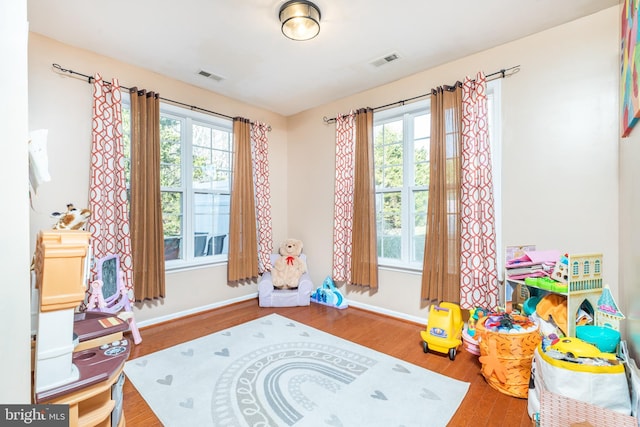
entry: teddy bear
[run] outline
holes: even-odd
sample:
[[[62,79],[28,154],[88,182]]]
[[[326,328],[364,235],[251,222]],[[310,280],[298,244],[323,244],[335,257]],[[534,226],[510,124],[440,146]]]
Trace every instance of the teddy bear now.
[[[306,264],[300,257],[303,247],[303,242],[297,239],[289,238],[280,245],[279,251],[280,257],[276,259],[274,266],[271,272],[273,285],[276,289],[293,289],[298,287],[299,279],[306,270]]]

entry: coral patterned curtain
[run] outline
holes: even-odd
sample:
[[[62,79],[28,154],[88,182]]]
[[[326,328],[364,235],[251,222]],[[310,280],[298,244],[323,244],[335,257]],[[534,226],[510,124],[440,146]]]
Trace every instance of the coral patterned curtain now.
[[[374,289],[378,287],[376,230],[375,221],[375,189],[373,171],[373,109],[367,108],[358,110],[356,114],[338,115],[336,119],[336,170],[334,224],[334,255],[333,276],[334,280]]]
[[[498,307],[498,288],[495,219],[490,146],[488,130],[486,78],[480,71],[474,81],[468,77],[464,80],[462,88],[462,102],[463,114],[462,118],[461,183],[461,247],[460,304],[462,308],[470,309],[476,307],[481,307],[494,310]]]
[[[122,133],[121,94],[118,80],[114,78],[112,82],[104,82],[99,73],[94,78],[92,132],[89,207],[92,213],[89,223],[93,256],[98,259],[110,254],[118,254],[121,262],[121,269],[125,276],[125,285],[130,291],[133,287],[133,265],[129,224],[127,212],[127,197],[125,177]]]
[[[164,235],[162,217],[160,182],[160,111],[159,94],[135,88],[130,88],[131,112],[131,228],[134,266],[135,300],[139,301],[163,298],[165,293]]]
[[[273,250],[272,226],[271,211],[269,174],[268,151],[268,125],[263,123],[255,122],[251,127],[252,156],[253,162],[253,176],[255,189],[256,207],[258,248],[258,264],[259,274],[271,269],[270,256]]]
[[[253,280],[258,277],[258,255],[256,232],[256,214],[252,166],[251,127],[249,120],[242,118],[234,118],[233,123],[234,146],[233,173],[231,194],[228,269],[228,282],[233,283]]]
[[[336,155],[334,201],[334,225],[333,248],[333,279],[338,282],[350,282],[351,274],[352,231],[354,200],[353,196],[354,186],[355,142],[355,114],[351,112],[346,115],[340,114],[336,116]]]
[[[427,227],[423,265],[421,295],[422,301],[433,302],[445,301],[458,303],[460,299],[460,221],[459,217],[460,205],[460,150],[461,128],[461,90],[457,85],[453,87],[446,86],[433,89],[431,98],[430,178],[427,214]]]

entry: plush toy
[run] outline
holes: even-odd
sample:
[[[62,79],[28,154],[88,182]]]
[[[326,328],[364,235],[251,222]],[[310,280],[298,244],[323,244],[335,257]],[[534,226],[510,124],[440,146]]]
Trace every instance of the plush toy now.
[[[83,230],[91,214],[89,209],[76,209],[73,204],[67,204],[67,211],[63,213],[57,212],[52,212],[51,217],[59,219],[53,227],[54,230]]]
[[[280,245],[279,252],[281,256],[275,261],[274,266],[271,272],[274,287],[280,289],[292,289],[298,287],[299,279],[306,270],[306,265],[303,259],[299,258],[303,247],[302,241],[295,239],[289,238]]]

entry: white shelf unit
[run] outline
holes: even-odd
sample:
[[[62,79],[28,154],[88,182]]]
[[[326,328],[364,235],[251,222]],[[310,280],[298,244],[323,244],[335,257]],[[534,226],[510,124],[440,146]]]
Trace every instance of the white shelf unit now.
[[[505,272],[505,301],[511,301],[512,295],[517,285],[525,286],[529,289],[536,289],[538,295],[542,296],[552,292],[567,298],[567,336],[575,336],[575,330],[578,311],[583,305],[587,306],[589,314],[595,317],[599,299],[602,293],[603,284],[602,275],[602,254],[597,253],[583,254],[569,255],[566,269],[560,277],[555,274],[557,270],[554,270],[554,279],[568,283],[568,292],[556,292],[525,284],[524,280],[510,279]]]

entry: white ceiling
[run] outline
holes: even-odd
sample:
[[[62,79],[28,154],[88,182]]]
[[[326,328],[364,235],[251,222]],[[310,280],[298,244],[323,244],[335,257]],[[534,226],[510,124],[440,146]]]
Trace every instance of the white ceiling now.
[[[285,0],[89,0],[28,0],[28,15],[30,30],[70,45],[85,49],[177,79],[286,116],[411,75],[415,73],[570,21],[618,4],[617,0],[315,0],[321,11],[321,33],[313,40],[302,42],[289,40],[281,34],[278,13]],[[398,54],[401,59],[376,68],[370,63],[392,53]],[[219,82],[198,75],[201,69],[224,78]],[[82,73],[92,74],[98,70],[75,70]],[[72,70],[74,64],[59,64]]]

